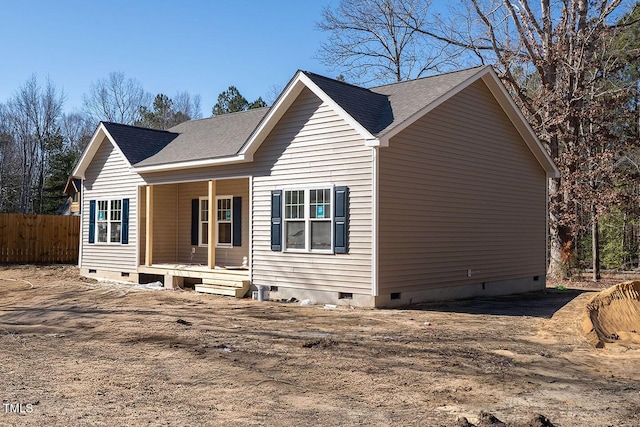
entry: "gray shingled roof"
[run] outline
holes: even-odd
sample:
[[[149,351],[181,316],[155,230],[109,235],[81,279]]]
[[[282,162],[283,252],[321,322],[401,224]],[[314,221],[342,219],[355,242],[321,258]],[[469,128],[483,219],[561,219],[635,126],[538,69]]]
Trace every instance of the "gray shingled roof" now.
[[[178,137],[178,134],[169,131],[138,127],[109,122],[102,122],[109,133],[114,139],[125,156],[131,165],[133,165],[157,153],[167,146],[172,141]]]
[[[107,128],[131,164],[137,166],[152,166],[191,161],[230,157],[238,153],[267,114],[269,107],[251,110],[181,123],[167,131],[140,128],[112,123],[104,123]],[[302,72],[352,117],[374,136],[380,137],[395,128],[478,72],[481,68],[477,67],[470,69],[366,89],[308,72]]]
[[[266,114],[270,108],[265,107],[242,112],[226,114],[210,118],[190,121],[182,123],[170,129],[170,131],[179,135],[171,144],[136,164],[136,166],[147,166],[232,156],[238,153],[240,149]]]
[[[390,102],[393,115],[392,121],[388,123],[386,119],[382,117],[381,122],[387,125],[374,135],[380,137],[394,128],[404,122],[415,114],[434,102],[477,73],[484,67],[477,67],[469,69],[402,82],[371,88],[371,91],[386,96]]]
[[[409,118],[479,71],[483,67],[478,67],[469,69],[366,89],[324,77],[313,73],[305,72],[306,75],[350,115],[374,136],[381,136]]]
[[[348,113],[352,117],[366,129],[374,135],[390,124],[393,118],[392,108],[387,96],[375,92],[371,90],[346,83],[308,72],[304,72],[313,82]]]

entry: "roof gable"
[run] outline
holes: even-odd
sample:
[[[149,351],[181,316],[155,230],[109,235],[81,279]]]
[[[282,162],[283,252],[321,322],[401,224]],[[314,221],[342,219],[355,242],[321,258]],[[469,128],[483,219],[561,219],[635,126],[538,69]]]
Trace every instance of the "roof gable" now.
[[[178,133],[166,131],[120,124],[109,122],[102,122],[106,129],[118,146],[129,163],[133,165],[156,154],[168,145],[172,141],[178,137]]]
[[[69,196],[81,191],[81,188],[82,184],[80,179],[75,178],[72,176],[70,176],[67,181],[64,188],[63,193],[64,194]]]
[[[373,135],[375,135],[392,123],[394,114],[387,95],[382,93],[377,93],[372,90],[363,88],[328,78],[309,72],[303,72],[313,82],[349,115],[359,123]]]
[[[256,151],[271,131],[297,98],[304,88],[311,90],[316,96],[326,103],[343,119],[349,124],[368,142],[376,139],[370,129],[375,127],[376,114],[383,109],[384,100],[374,94],[370,94],[368,90],[299,70],[279,96],[269,111],[258,125],[238,154],[251,157]],[[373,100],[376,106],[369,111],[374,113],[374,118],[368,118],[362,107],[366,104],[357,99],[353,102],[348,102],[351,97],[357,98],[366,97]],[[330,94],[337,97],[341,104],[336,101]],[[338,95],[344,91],[345,95]]]
[[[73,171],[72,176],[82,178],[84,178],[86,170],[105,138],[111,143],[114,148],[123,158],[128,167],[157,152],[177,137],[177,134],[171,132],[120,124],[109,122],[100,122],[90,141]]]
[[[483,72],[486,67],[477,67],[464,70],[385,85],[372,88],[371,91],[384,96],[389,100],[393,114],[392,121],[388,123],[376,135],[383,140],[386,135],[397,132],[428,112],[436,106],[453,96],[470,84],[475,81],[478,74]]]

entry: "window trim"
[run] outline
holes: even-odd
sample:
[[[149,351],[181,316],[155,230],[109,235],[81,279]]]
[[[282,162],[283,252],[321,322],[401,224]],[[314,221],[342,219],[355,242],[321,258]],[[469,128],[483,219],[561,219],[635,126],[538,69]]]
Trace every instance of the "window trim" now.
[[[290,253],[301,253],[330,254],[334,254],[334,235],[333,230],[335,222],[334,209],[334,198],[335,186],[332,184],[319,184],[315,185],[282,187],[282,199],[281,203],[282,221],[283,225],[282,230],[282,251]],[[310,218],[310,194],[311,190],[329,190],[329,217],[320,219],[314,218]],[[330,247],[327,249],[312,249],[311,244],[311,224],[314,222],[330,222]],[[286,193],[293,191],[304,191],[304,218],[287,219],[286,214]],[[287,245],[287,222],[297,222],[304,221],[305,241],[305,248],[289,248]]]
[[[124,245],[128,243],[123,243],[124,219],[124,198],[116,198],[114,199],[104,198],[95,199],[94,230],[94,242],[91,244],[98,245]],[[120,223],[120,237],[118,242],[111,242],[111,231],[112,223]],[[111,219],[112,203],[117,201],[120,201],[120,220],[118,221]],[[106,223],[107,227],[106,236],[107,237],[106,241],[99,241],[99,230],[98,228],[101,223]],[[106,213],[106,220],[99,220],[99,213],[101,210],[99,206],[101,202],[106,202],[107,206]]]
[[[215,238],[216,242],[215,247],[218,248],[233,248],[233,220],[234,216],[233,207],[233,195],[216,195],[215,200],[215,228],[216,234]],[[229,200],[229,209],[231,213],[231,217],[229,220],[221,221],[218,220],[218,201],[224,199]],[[230,243],[220,243],[219,223],[226,223],[230,224]],[[209,219],[211,216],[209,213]]]

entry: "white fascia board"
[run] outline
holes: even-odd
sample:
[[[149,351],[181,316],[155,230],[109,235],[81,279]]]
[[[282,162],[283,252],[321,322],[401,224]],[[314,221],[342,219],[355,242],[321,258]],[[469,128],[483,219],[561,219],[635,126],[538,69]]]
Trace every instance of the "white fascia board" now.
[[[490,66],[487,73],[482,76],[482,79],[487,86],[525,142],[532,153],[546,172],[547,178],[558,178],[560,174],[559,170],[524,116],[509,93],[508,92],[493,69]]]
[[[78,178],[85,179],[85,172],[99,148],[105,136],[123,159],[130,169],[131,165],[128,160],[102,122],[100,122],[89,143],[82,155],[78,163],[72,172],[72,176]]]
[[[139,174],[143,173],[178,170],[214,166],[247,162],[251,162],[253,159],[253,155],[235,155],[237,156],[220,158],[189,161],[167,164],[134,167],[130,169]]]
[[[401,123],[395,126],[388,132],[380,136],[380,146],[387,147],[390,139],[411,125],[416,121],[467,87],[478,79],[478,77],[489,72],[491,66],[487,66],[478,70],[478,72],[474,74],[421,109]]]
[[[307,76],[302,71],[298,71],[294,77],[267,114],[241,150],[239,154],[254,154],[258,148],[280,119],[290,107],[301,92],[306,87],[331,108],[357,132],[365,139],[367,146],[378,146],[379,142],[376,138],[323,91]]]
[[[384,140],[386,141],[381,141],[381,140],[377,138],[372,138],[374,139],[365,139],[365,146],[370,147],[387,147],[388,145],[388,139]]]

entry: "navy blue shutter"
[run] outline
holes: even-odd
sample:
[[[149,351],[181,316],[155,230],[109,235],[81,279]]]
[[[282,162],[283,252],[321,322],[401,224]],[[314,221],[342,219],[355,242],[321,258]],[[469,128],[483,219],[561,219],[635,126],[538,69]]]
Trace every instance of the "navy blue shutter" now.
[[[191,246],[198,246],[199,210],[199,199],[192,199],[191,210]]]
[[[89,243],[95,243],[95,235],[96,213],[96,201],[94,200],[90,200],[89,203],[90,208],[89,211]]]
[[[271,251],[282,251],[282,190],[273,190],[271,193]]]
[[[349,196],[348,186],[339,186],[334,188],[334,253],[348,253],[348,218]]]
[[[129,199],[127,198],[122,200],[122,231],[121,244],[128,244],[129,228]]]
[[[242,244],[242,233],[241,235],[242,227],[242,197],[233,197],[233,204],[232,211],[233,209],[232,228],[233,232],[232,237],[232,246],[236,247],[240,247]]]

